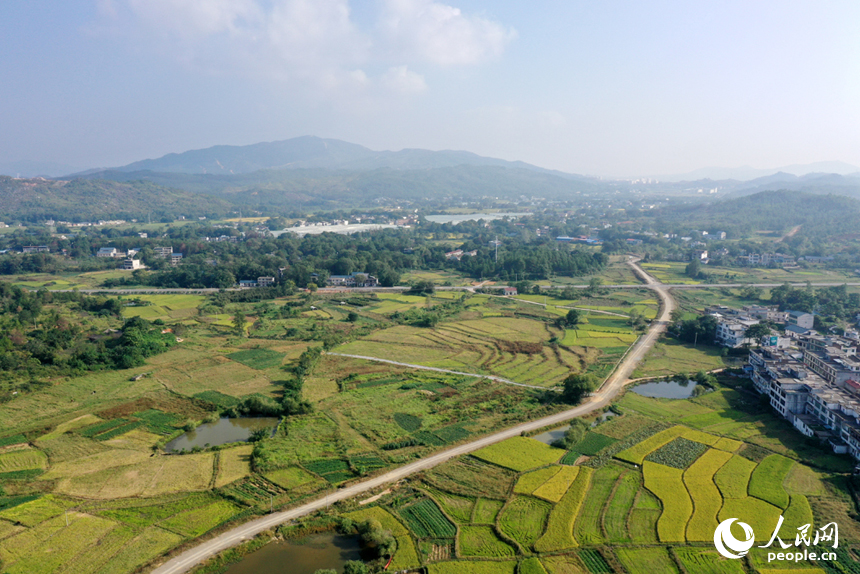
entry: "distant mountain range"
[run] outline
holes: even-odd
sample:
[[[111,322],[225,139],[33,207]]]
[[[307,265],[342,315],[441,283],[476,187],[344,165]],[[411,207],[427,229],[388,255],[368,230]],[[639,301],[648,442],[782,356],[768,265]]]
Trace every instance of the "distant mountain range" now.
[[[313,136],[305,136],[287,140],[242,146],[232,146],[220,145],[204,149],[168,154],[157,159],[147,159],[112,169],[109,171],[132,172],[149,171],[167,173],[234,175],[249,173],[261,170],[316,169],[366,171],[381,169],[410,170],[433,169],[465,165],[478,166],[490,166],[523,169],[569,178],[588,179],[584,177],[546,169],[518,161],[510,161],[480,156],[471,152],[450,150],[434,151],[419,149],[406,149],[398,151],[375,151],[360,145],[334,139],[325,139]]]
[[[701,168],[687,173],[649,176],[653,179],[669,182],[692,181],[709,179],[714,180],[726,180],[749,181],[782,173],[791,175],[800,176],[817,173],[846,175],[855,174],[860,174],[860,167],[839,161],[829,161],[806,164],[794,164],[772,169],[762,169],[745,166],[735,168],[713,167]]]

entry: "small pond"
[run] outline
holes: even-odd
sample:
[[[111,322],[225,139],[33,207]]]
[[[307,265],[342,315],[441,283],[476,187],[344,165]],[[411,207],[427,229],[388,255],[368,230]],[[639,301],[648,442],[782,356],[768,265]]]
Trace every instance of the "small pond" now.
[[[340,572],[347,561],[361,559],[359,540],[357,536],[345,536],[329,533],[312,536],[299,541],[273,542],[250,554],[228,568],[224,574],[313,574],[320,569],[334,569]]]
[[[565,433],[569,427],[568,425],[548,431],[532,437],[534,439],[544,443],[550,445],[557,440],[563,438]],[[607,411],[599,415],[592,424],[592,428],[598,424],[618,415],[610,411]]]
[[[694,381],[688,380],[686,381],[660,381],[638,384],[632,387],[633,392],[646,397],[655,398],[682,399],[690,398],[694,393],[694,389],[699,385]]]
[[[203,424],[193,430],[189,431],[165,444],[166,452],[177,452],[183,449],[190,450],[195,447],[215,446],[228,443],[248,440],[253,432],[260,429],[270,429],[274,431],[280,419],[273,417],[262,417],[228,418],[224,417],[215,422]]]

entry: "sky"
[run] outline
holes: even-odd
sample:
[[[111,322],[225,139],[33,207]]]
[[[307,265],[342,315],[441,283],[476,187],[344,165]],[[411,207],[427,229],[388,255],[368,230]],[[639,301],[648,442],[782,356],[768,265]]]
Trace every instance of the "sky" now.
[[[0,164],[24,160],[59,163],[80,168],[106,167],[219,144],[241,145],[309,135],[346,140],[375,149],[458,149],[574,173],[611,177],[681,173],[708,166],[765,168],[822,161],[843,161],[860,166],[860,3],[855,0],[819,2],[780,0],[697,2],[682,1],[466,0],[2,0],[0,10]]]

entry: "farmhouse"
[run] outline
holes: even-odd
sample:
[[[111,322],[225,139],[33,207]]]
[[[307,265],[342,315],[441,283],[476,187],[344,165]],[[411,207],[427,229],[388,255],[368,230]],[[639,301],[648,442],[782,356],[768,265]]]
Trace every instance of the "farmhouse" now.
[[[502,290],[502,294],[505,296],[516,296],[518,293],[517,288],[513,287],[503,287]]]
[[[41,245],[43,246],[26,246],[22,247],[22,253],[35,253],[50,252],[50,248],[47,246]]]
[[[346,287],[374,287],[378,286],[378,279],[368,273],[354,272],[348,275],[332,275],[327,279],[327,284],[331,286]]]
[[[103,258],[114,258],[120,256],[120,252],[114,247],[101,247],[96,254],[96,257]]]
[[[135,270],[143,268],[141,261],[133,258],[127,258],[119,265],[119,269],[124,270]]]

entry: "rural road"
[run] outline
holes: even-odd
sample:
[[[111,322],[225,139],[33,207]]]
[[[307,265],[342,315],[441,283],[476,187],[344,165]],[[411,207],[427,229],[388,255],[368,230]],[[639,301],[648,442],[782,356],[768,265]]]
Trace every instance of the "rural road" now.
[[[628,263],[649,288],[655,291],[661,299],[661,309],[657,318],[652,322],[647,334],[638,340],[615,370],[599,389],[592,394],[587,401],[571,409],[549,416],[515,426],[465,444],[451,448],[398,468],[379,476],[338,490],[324,497],[296,508],[271,514],[241,525],[184,552],[151,571],[154,574],[180,574],[186,572],[201,562],[266,530],[324,508],[337,501],[346,500],[419,472],[430,469],[449,460],[512,437],[550,425],[559,425],[573,418],[584,415],[607,406],[616,395],[620,392],[638,363],[666,329],[675,306],[668,287],[661,284],[642,270],[632,258]]]

